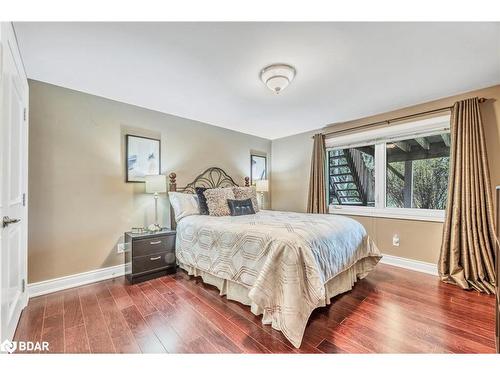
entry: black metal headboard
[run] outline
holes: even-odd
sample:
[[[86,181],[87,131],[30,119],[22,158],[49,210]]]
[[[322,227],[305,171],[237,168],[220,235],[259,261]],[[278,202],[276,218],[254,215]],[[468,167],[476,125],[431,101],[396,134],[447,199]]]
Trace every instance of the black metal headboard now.
[[[195,193],[195,188],[198,187],[214,188],[239,186],[225,171],[220,168],[216,167],[211,167],[206,170],[199,175],[191,182],[184,187],[178,187],[174,190],[170,189],[170,191],[176,191],[186,193]],[[170,180],[170,185],[175,184],[176,174],[172,172],[169,176]],[[248,178],[245,178],[245,186],[248,186]]]

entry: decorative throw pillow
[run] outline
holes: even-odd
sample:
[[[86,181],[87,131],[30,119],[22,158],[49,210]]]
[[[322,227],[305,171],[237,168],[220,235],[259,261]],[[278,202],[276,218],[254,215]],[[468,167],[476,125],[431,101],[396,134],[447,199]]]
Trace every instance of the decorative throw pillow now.
[[[204,192],[207,202],[208,209],[211,216],[230,216],[229,207],[227,201],[229,199],[235,199],[233,192],[231,188],[216,188],[214,189],[208,189]]]
[[[204,193],[208,188],[204,187],[196,187],[195,190],[196,194],[198,198],[200,213],[202,215],[209,215],[209,209],[208,211],[207,201],[205,196]]]
[[[174,211],[175,220],[178,221],[187,216],[194,215],[199,215],[200,211],[197,196],[193,194],[189,194],[176,192],[170,192],[168,193],[170,204]]]
[[[255,214],[255,212],[253,206],[252,201],[249,197],[248,199],[240,200],[236,200],[228,199],[227,201],[229,208],[231,216],[235,216],[246,215]]]
[[[255,212],[258,212],[259,210],[256,192],[256,190],[254,186],[250,186],[252,187],[233,187],[233,192],[236,200],[250,199],[249,198],[252,200],[252,204]]]

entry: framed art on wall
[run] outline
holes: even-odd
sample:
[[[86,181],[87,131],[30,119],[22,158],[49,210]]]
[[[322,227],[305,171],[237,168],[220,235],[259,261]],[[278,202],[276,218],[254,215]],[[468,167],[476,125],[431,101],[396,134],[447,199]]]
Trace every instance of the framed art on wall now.
[[[266,156],[256,155],[251,155],[251,169],[250,173],[251,183],[252,184],[258,180],[263,180],[267,179],[267,160]]]
[[[151,138],[133,135],[126,135],[126,182],[145,182],[145,175],[159,175],[161,170],[160,151],[160,140]]]

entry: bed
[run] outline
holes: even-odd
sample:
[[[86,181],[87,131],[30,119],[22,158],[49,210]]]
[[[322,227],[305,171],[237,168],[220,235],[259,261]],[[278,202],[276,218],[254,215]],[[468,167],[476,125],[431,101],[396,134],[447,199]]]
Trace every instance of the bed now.
[[[340,215],[326,215],[262,210],[253,215],[235,216],[221,216],[193,215],[182,218],[176,224],[176,253],[178,265],[190,275],[201,277],[205,283],[213,285],[219,289],[221,295],[249,306],[254,315],[262,315],[262,324],[271,324],[274,329],[280,330],[295,347],[299,348],[310,316],[314,309],[329,304],[332,297],[352,289],[354,283],[372,271],[381,258],[381,254],[360,223],[354,220]],[[220,168],[210,168],[185,187],[177,189],[176,174],[170,174],[170,191],[193,193],[195,187],[226,187],[237,186],[233,179]],[[248,187],[248,177],[244,184]]]

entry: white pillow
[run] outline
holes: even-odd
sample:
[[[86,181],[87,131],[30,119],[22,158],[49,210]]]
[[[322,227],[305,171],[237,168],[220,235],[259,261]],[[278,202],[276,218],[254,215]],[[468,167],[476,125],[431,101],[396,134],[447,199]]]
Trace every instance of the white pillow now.
[[[168,193],[171,206],[174,210],[174,215],[177,222],[181,219],[187,216],[200,214],[199,204],[197,198],[196,194],[190,194],[175,192],[170,192]]]

